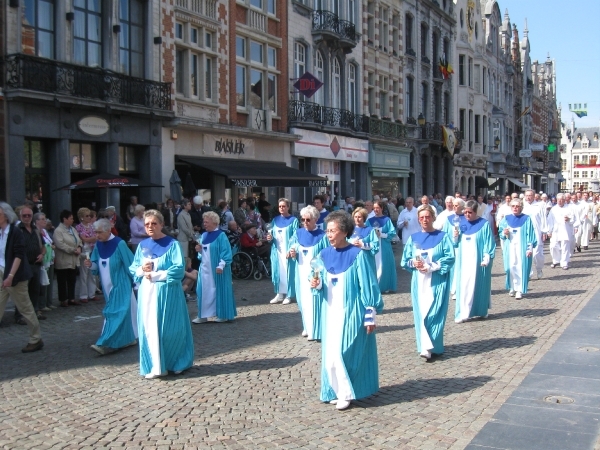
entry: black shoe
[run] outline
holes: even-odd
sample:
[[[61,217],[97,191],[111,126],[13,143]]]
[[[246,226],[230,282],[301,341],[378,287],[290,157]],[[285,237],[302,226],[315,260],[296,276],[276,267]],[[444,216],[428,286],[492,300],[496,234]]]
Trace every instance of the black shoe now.
[[[588,250],[588,246],[584,246],[583,248],[584,250]]]
[[[581,252],[581,246],[577,246],[576,249],[577,247],[577,252]]]
[[[25,347],[22,350],[23,353],[28,353],[37,351],[42,349],[44,345],[43,341],[41,339],[36,343],[32,344],[30,343]]]

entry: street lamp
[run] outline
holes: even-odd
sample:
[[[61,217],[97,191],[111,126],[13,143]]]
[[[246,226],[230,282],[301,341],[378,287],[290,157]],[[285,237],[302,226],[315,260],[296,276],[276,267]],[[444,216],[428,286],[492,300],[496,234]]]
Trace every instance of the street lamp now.
[[[425,125],[426,121],[426,120],[422,113],[419,113],[419,115],[417,119],[418,125],[422,127],[423,126]]]
[[[496,136],[494,140],[494,145],[496,149],[498,149],[500,145],[501,141],[499,137],[500,136]]]

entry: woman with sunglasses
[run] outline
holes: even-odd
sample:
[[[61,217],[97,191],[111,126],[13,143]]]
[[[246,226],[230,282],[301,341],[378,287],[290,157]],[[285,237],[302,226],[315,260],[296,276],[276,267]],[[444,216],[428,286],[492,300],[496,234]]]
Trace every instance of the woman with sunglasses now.
[[[296,299],[302,316],[303,330],[302,335],[310,341],[321,339],[320,307],[317,307],[310,285],[306,281],[312,277],[311,262],[329,243],[324,230],[318,227],[317,223],[320,217],[320,213],[316,207],[309,205],[301,210],[300,214],[303,227],[298,228],[290,240],[289,256],[296,261],[295,283]]]
[[[422,358],[429,360],[434,355],[442,354],[444,350],[443,341],[443,332],[445,324],[449,299],[449,273],[454,264],[454,250],[451,238],[445,233],[434,228],[433,224],[436,216],[434,208],[429,205],[422,205],[417,209],[418,220],[423,231],[412,234],[404,247],[401,264],[402,268],[412,273],[411,290],[417,345],[417,350]]]
[[[477,217],[478,203],[473,200],[467,201],[463,210],[464,215],[460,225],[460,230],[453,230],[452,233],[456,240],[456,267],[461,269],[456,271],[456,290],[455,323],[462,323],[473,317],[487,317],[491,299],[491,279],[492,265],[495,254],[496,244],[490,224],[487,220]]]
[[[267,241],[272,242],[271,255],[272,279],[276,296],[269,302],[272,304],[280,303],[285,304],[289,304],[295,296],[295,282],[294,278],[295,270],[295,260],[290,258],[288,253],[291,238],[298,228],[298,220],[289,213],[290,201],[285,198],[280,198],[278,202],[279,215],[273,219],[271,232],[267,234]]]
[[[80,256],[79,267],[79,277],[77,282],[79,297],[79,302],[88,304],[88,300],[96,300],[95,294],[97,286],[95,277],[84,263],[90,256],[95,246],[97,238],[93,226],[90,210],[87,208],[80,208],[77,213],[80,223],[74,226],[83,242],[83,250]]]

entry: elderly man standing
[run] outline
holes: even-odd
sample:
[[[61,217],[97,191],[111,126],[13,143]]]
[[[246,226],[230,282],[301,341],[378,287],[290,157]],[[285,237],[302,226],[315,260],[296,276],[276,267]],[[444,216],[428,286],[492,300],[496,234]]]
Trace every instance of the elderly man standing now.
[[[530,278],[533,277],[534,265],[537,273],[537,279],[541,279],[543,275],[544,258],[543,251],[543,243],[546,239],[548,231],[545,204],[541,202],[534,202],[535,195],[534,191],[530,189],[525,191],[525,196],[523,204],[522,213],[530,217],[534,228],[536,240],[538,244],[537,246],[533,248],[533,264],[531,264],[531,271]]]
[[[397,225],[398,230],[402,230],[402,242],[405,246],[409,237],[413,234],[417,232],[421,231],[421,227],[418,221],[417,210],[414,206],[414,200],[411,196],[405,199],[405,209],[403,209],[398,218]]]
[[[0,201],[0,279],[2,279],[2,289],[0,289],[0,320],[4,313],[7,301],[11,297],[29,328],[30,337],[29,342],[22,350],[23,354],[42,350],[44,344],[41,337],[39,322],[28,294],[28,282],[32,275],[31,269],[27,261],[26,246],[21,230],[15,225],[17,217],[12,208],[6,203]]]
[[[577,249],[580,253],[582,248],[588,250],[590,235],[592,231],[592,218],[594,214],[594,203],[589,201],[589,196],[587,192],[584,192],[579,200],[578,204],[579,218],[581,225],[578,235],[577,242],[578,246]]]
[[[453,206],[454,197],[448,195],[445,199],[445,203],[446,209],[439,214],[437,216],[432,226],[437,230],[442,230],[444,224],[448,219],[449,216],[454,214],[454,204]]]
[[[573,248],[572,243],[574,240],[574,229],[579,227],[579,220],[573,209],[566,204],[566,196],[561,193],[557,195],[557,204],[550,211],[548,218],[548,229],[551,236],[550,247],[552,258],[551,268],[556,268],[559,264],[564,270],[568,269]]]

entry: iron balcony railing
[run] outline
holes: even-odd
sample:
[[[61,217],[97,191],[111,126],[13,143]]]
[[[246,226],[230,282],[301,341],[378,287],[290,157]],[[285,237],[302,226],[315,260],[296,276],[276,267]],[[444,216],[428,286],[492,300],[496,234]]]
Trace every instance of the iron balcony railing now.
[[[128,76],[105,69],[82,66],[21,54],[8,55],[4,60],[5,90],[22,89],[104,101],[120,104],[167,110],[171,110],[171,88],[170,83],[159,82]]]
[[[383,120],[371,117],[369,117],[368,122],[368,133],[371,135],[392,138],[399,139],[407,137],[407,129],[405,125],[400,123],[394,122],[390,120]]]
[[[317,10],[313,12],[313,31],[327,31],[335,34],[340,38],[354,42],[358,42],[359,37],[356,31],[356,27],[352,22],[340,19],[337,15],[329,11]]]
[[[429,140],[439,141],[443,141],[443,133],[441,125],[439,123],[435,123],[427,122],[423,127],[423,138]]]

